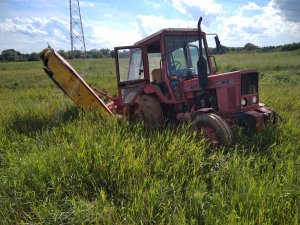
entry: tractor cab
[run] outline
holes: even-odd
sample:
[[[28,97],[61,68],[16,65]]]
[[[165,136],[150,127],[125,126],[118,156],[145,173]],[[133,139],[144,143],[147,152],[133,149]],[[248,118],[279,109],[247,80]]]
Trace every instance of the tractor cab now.
[[[197,29],[181,28],[173,28],[171,29],[164,29],[136,43],[132,46],[119,47],[115,48],[115,54],[117,77],[119,92],[119,96],[122,105],[130,104],[141,92],[152,93],[159,96],[164,103],[172,104],[184,101],[183,84],[184,80],[198,79],[198,68],[197,63],[201,53],[206,63],[206,77],[215,73],[212,68],[209,56],[205,33],[202,31],[201,45],[202,49],[199,48],[199,37]]]

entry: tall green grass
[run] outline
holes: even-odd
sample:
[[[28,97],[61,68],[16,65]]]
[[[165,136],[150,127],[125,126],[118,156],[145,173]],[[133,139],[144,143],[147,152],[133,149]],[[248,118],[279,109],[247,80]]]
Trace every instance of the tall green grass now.
[[[266,128],[263,133],[248,137],[236,130],[234,145],[227,149],[221,148],[211,152],[204,141],[195,140],[186,130],[185,126],[174,127],[170,124],[163,131],[153,132],[145,132],[141,124],[131,124],[127,121],[108,116],[105,112],[94,110],[80,110],[61,92],[43,72],[41,62],[0,63],[0,220],[2,224],[299,224],[300,200],[300,104],[299,97],[300,57],[299,52],[283,53],[226,54],[217,57],[221,70],[226,71],[241,68],[258,68],[262,76],[260,84],[260,100],[278,111],[285,119],[285,123],[273,128]],[[113,60],[74,60],[70,62],[82,74],[87,81],[108,90],[112,95],[117,93]]]

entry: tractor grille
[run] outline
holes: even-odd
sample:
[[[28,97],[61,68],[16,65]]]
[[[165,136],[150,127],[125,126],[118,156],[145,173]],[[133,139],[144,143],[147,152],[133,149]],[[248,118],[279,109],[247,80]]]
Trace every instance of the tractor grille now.
[[[241,94],[244,95],[256,93],[258,92],[258,73],[251,73],[247,74],[242,74],[241,77]]]
[[[230,87],[232,88],[227,88],[227,94],[229,102],[229,108],[233,109],[236,108],[236,88],[234,87]]]

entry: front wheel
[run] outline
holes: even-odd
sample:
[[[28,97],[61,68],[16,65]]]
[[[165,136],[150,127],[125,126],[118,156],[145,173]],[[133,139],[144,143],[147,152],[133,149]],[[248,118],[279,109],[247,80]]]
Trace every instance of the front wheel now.
[[[200,137],[206,138],[213,146],[230,145],[232,140],[232,134],[230,128],[226,122],[225,120],[224,120],[219,116],[213,113],[208,113],[210,114],[203,114],[196,117],[192,122],[190,126],[190,131],[195,131],[197,136]]]

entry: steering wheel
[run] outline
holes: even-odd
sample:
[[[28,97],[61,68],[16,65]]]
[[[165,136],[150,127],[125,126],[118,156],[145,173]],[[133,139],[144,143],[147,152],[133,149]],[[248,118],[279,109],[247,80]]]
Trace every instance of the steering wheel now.
[[[175,69],[177,70],[181,68],[181,62],[177,61],[174,61]]]

